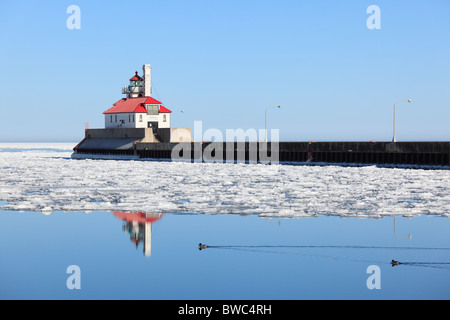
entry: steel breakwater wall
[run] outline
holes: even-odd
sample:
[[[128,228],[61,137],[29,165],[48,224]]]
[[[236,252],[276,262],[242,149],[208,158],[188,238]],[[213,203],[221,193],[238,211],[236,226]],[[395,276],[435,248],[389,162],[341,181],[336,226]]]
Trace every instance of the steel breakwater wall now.
[[[113,150],[103,149],[77,149],[77,153],[136,155],[141,159],[172,159],[174,151],[175,159],[218,162],[224,161],[251,162],[255,161],[262,162],[299,163],[303,162],[338,163],[387,164],[450,166],[450,142],[315,142],[300,142],[258,143],[246,143],[193,142],[191,143],[137,143],[130,149]]]

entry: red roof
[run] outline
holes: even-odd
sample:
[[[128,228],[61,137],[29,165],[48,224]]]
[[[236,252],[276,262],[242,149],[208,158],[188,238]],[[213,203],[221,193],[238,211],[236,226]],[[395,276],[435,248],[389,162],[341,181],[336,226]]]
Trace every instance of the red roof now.
[[[147,104],[160,104],[160,105],[163,103],[151,97],[147,97],[147,100],[145,100],[146,105]]]
[[[147,110],[142,104],[138,106],[134,111],[134,113],[147,113]]]
[[[125,98],[120,100],[113,104],[113,107],[105,111],[104,114],[115,113],[130,113],[143,112],[147,112],[147,110],[141,105],[145,102],[146,98],[147,97],[141,97],[137,98]],[[143,108],[138,108],[141,107]]]
[[[142,80],[144,79],[139,76],[137,70],[135,73],[135,77],[134,75],[131,79],[130,77],[130,81],[144,81]]]
[[[144,105],[145,103],[156,104],[160,105],[159,112],[164,113],[171,113],[170,110],[161,105],[161,102],[153,98],[149,97],[140,97],[136,98],[124,98],[114,103],[112,107],[104,112],[102,114],[123,113],[148,113]]]
[[[160,104],[159,112],[162,113],[170,113],[173,112],[168,109],[161,105]]]

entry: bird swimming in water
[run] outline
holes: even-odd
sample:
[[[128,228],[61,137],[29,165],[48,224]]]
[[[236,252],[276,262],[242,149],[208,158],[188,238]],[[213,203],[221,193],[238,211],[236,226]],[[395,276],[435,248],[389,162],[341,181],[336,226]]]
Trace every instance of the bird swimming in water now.
[[[199,243],[199,250],[205,249],[209,247],[205,244]]]
[[[391,264],[393,266],[399,265],[402,263],[398,261],[392,259]]]

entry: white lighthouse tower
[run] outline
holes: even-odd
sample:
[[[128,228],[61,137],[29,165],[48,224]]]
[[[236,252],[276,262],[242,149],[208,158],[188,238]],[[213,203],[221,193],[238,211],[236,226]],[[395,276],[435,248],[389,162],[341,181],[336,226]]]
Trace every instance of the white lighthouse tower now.
[[[144,78],[140,77],[136,71],[134,76],[129,79],[130,83],[127,87],[122,88],[122,94],[126,94],[126,98],[149,97],[151,96],[151,65],[147,64],[143,66],[143,70]]]
[[[134,76],[133,77],[129,79],[130,83],[127,88],[126,86],[122,89],[122,93],[127,95],[127,98],[132,98],[143,97],[144,95],[144,79],[139,76],[137,71],[136,71]]]

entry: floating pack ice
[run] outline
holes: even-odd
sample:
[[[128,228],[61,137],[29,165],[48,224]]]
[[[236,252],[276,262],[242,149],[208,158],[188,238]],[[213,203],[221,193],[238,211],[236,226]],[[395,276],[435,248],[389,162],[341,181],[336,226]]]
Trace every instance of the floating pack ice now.
[[[2,209],[9,210],[46,212],[59,211],[82,211],[107,210],[138,211],[151,213],[182,212],[192,213],[258,215],[264,217],[302,218],[323,215],[332,215],[344,217],[373,218],[395,215],[411,217],[426,214],[450,217],[450,170],[413,170],[367,167],[255,165],[167,162],[79,160],[74,162],[60,150],[70,151],[74,144],[45,144],[47,150],[29,145],[21,152],[0,152],[0,201],[7,201]],[[0,149],[21,148],[18,144],[9,145],[1,144]]]

